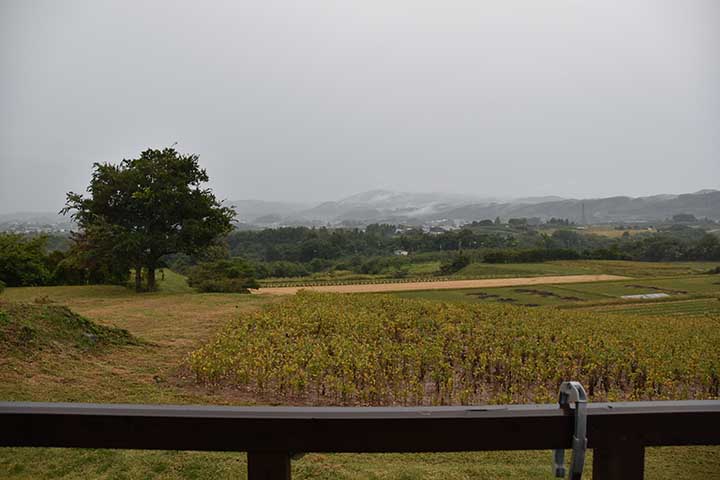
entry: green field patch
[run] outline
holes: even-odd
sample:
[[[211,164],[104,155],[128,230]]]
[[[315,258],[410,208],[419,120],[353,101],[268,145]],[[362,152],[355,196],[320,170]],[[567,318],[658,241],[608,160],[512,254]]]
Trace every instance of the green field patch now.
[[[624,295],[635,295],[645,293],[666,293],[672,295],[720,295],[720,286],[715,283],[720,281],[716,275],[697,275],[684,277],[646,279],[638,280],[572,284],[559,287],[564,290],[573,292],[598,295],[608,297],[620,297]]]
[[[457,276],[472,278],[489,278],[512,277],[543,276],[558,275],[567,275],[585,273],[581,268],[565,267],[557,265],[551,262],[545,263],[535,263],[501,264],[473,263],[457,272]]]
[[[434,290],[392,292],[392,295],[405,298],[462,303],[507,303],[520,306],[559,306],[565,308],[584,308],[588,303],[601,308],[608,304],[626,305],[631,302],[622,298],[626,295],[634,295],[646,293],[665,293],[670,295],[670,300],[698,297],[720,297],[720,280],[717,275],[696,275],[692,276],[667,278],[648,278],[602,282],[595,282],[555,285],[540,285],[517,287],[494,287],[478,289]],[[667,299],[645,300],[646,303],[666,303]],[[664,311],[662,306],[658,306],[655,312],[662,315]]]
[[[692,275],[706,272],[720,265],[718,262],[646,262],[611,260],[566,260],[538,263],[500,264],[474,263],[461,270],[457,275],[466,277],[485,278],[523,276],[570,275],[577,274],[609,274],[636,277],[648,277],[671,276]]]
[[[647,262],[616,260],[569,260],[548,262],[544,264],[575,274],[610,274],[623,276],[638,277],[685,276],[705,273],[720,265],[720,262]]]
[[[590,293],[584,293],[568,291],[559,286],[553,285],[539,285],[524,287],[497,287],[477,289],[466,289],[448,290],[450,289],[397,292],[391,294],[403,298],[426,299],[428,300],[467,303],[506,303],[523,306],[545,306],[565,304],[569,303],[603,299],[603,296]]]
[[[720,314],[720,299],[716,298],[708,298],[704,299],[699,299],[667,302],[650,302],[639,304],[597,307],[593,310],[616,314],[629,315],[670,316],[716,316]]]
[[[301,277],[275,278],[265,278],[260,281],[261,285],[268,287],[359,284],[464,279],[483,279],[598,274],[608,274],[641,278],[667,276],[687,276],[707,272],[719,266],[719,262],[649,262],[586,260],[570,260],[566,261],[552,261],[541,263],[493,264],[479,262],[474,262],[449,276],[438,276],[441,261],[427,261],[411,262],[399,269],[391,268],[379,274],[361,274],[346,270],[335,270],[328,272],[320,272]]]

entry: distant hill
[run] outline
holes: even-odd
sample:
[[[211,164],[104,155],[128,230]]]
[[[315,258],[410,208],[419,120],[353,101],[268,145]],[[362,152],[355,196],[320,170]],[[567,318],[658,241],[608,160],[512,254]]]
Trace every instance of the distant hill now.
[[[356,194],[334,201],[323,202],[315,205],[301,202],[284,202],[247,199],[228,202],[238,213],[237,221],[244,228],[260,228],[284,225],[329,226],[359,226],[374,223],[421,225],[444,223],[459,224],[483,219],[533,217],[545,220],[551,217],[569,219],[577,223],[644,222],[661,222],[681,212],[720,221],[720,191],[707,189],[687,194],[664,194],[642,197],[617,196],[604,198],[574,199],[553,196],[520,198],[512,200],[504,200],[479,196],[436,193],[412,193],[387,190],[373,190]],[[70,229],[72,225],[68,218],[49,213],[21,213],[0,215],[0,230],[25,232]]]
[[[342,222],[370,223],[381,222],[394,223],[411,221],[427,217],[432,217],[446,210],[477,202],[488,202],[493,200],[474,196],[438,193],[418,193],[398,192],[386,190],[373,190],[357,194],[335,201],[324,202],[312,208],[301,211],[291,216],[294,221],[335,223]]]
[[[463,195],[452,195],[429,193],[408,193],[383,190],[372,190],[347,197],[337,201],[325,202],[308,209],[297,209],[274,212],[272,219],[275,224],[309,225],[326,224],[365,224],[378,222],[420,224],[446,221],[457,223],[500,217],[505,219],[514,217],[567,218],[578,223],[583,223],[583,204],[585,213],[584,219],[589,223],[625,222],[653,222],[662,221],[679,213],[689,213],[701,218],[720,219],[720,190],[704,190],[699,192],[679,195],[657,195],[645,197],[617,197],[586,199],[569,199],[555,196],[528,198],[507,201]]]
[[[66,232],[70,230],[74,227],[74,223],[70,217],[61,215],[56,212],[16,212],[12,213],[0,214],[0,232],[5,231],[21,233],[46,232]]]
[[[241,222],[253,222],[262,217],[272,217],[280,219],[290,214],[309,208],[311,205],[299,203],[246,199],[248,200],[236,200],[227,203],[234,207],[237,213],[237,220]]]
[[[552,217],[569,219],[578,223],[583,222],[583,207],[585,220],[589,223],[624,222],[654,222],[661,221],[680,213],[688,213],[700,218],[706,217],[716,220],[720,219],[720,190],[706,190],[698,193],[675,195],[660,195],[634,198],[630,197],[614,197],[595,199],[567,199],[533,204],[515,203],[484,205],[467,205],[444,212],[447,218],[472,220],[483,218],[538,217],[544,219]]]
[[[515,200],[500,201],[496,199],[459,195],[428,193],[409,193],[384,190],[372,190],[334,201],[324,202],[311,208],[301,209],[295,205],[291,208],[275,210],[270,218],[273,224],[311,225],[326,224],[365,224],[377,222],[419,224],[445,221],[459,223],[485,219],[493,219],[498,216],[505,219],[514,217],[567,218],[578,223],[582,223],[584,206],[584,219],[589,223],[624,222],[653,222],[662,221],[679,213],[688,213],[700,218],[720,219],[720,190],[705,190],[690,194],[672,195],[667,194],[636,198],[623,196],[594,199],[568,199],[556,196],[523,198]],[[263,220],[259,214],[254,219]]]

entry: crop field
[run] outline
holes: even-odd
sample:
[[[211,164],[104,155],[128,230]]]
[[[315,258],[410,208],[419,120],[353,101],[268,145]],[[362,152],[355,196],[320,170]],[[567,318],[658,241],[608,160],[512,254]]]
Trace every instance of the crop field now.
[[[557,387],[563,379],[573,378],[583,382],[592,400],[695,398],[716,398],[720,393],[720,344],[719,317],[688,319],[627,317],[528,309],[502,305],[458,305],[400,299],[379,295],[344,295],[301,292],[297,296],[231,322],[212,342],[192,354],[190,364],[199,381],[211,384],[231,384],[274,402],[296,401],[328,404],[431,405],[553,401]]]
[[[419,299],[465,303],[498,303],[518,305],[529,307],[559,305],[583,301],[602,300],[606,297],[602,295],[583,292],[583,293],[565,290],[560,285],[535,285],[530,286],[483,288],[448,290],[429,290],[406,292],[397,292],[392,294],[402,298]]]
[[[478,290],[528,297],[508,305],[489,299],[454,302],[404,299],[389,295],[305,293],[295,297],[194,293],[180,276],[166,270],[161,292],[137,295],[122,287],[102,286],[9,288],[0,297],[2,317],[33,329],[32,341],[24,344],[21,336],[0,336],[0,400],[192,404],[412,404],[554,401],[558,380],[578,377],[592,392],[592,399],[679,398],[717,398],[720,313],[713,309],[718,277],[708,275],[668,279],[639,274],[632,280],[593,284],[540,285],[529,288],[583,298],[582,303],[535,292],[514,292],[515,287]],[[120,450],[0,449],[0,479],[60,478],[65,479],[157,479],[246,478],[244,453],[154,452]],[[293,478],[306,479],[517,479],[551,479],[548,451],[440,454],[344,455],[309,454],[293,462]],[[712,478],[720,469],[720,449],[712,447],[649,448],[646,457],[647,479]],[[612,284],[638,284],[689,291],[680,301],[607,305],[607,298],[625,290]],[[527,301],[548,305],[582,307],[580,311],[513,306]],[[86,329],[110,341],[87,345]],[[72,326],[70,331],[56,330],[49,321],[56,317]],[[678,265],[668,271],[700,270],[697,264]],[[465,290],[428,292],[467,297]],[[658,271],[657,266],[643,266],[645,272]],[[651,310],[661,303],[670,310]]]
[[[578,284],[567,286],[567,290],[610,297],[648,293],[664,293],[670,295],[720,295],[720,275],[698,275],[689,277],[660,278],[652,279],[637,279],[630,281],[610,282],[600,285],[584,284]]]
[[[652,278],[638,278],[606,282],[576,283],[557,285],[535,285],[531,286],[448,290],[428,290],[408,292],[397,292],[393,294],[405,298],[421,298],[442,301],[469,303],[501,303],[533,307],[544,306],[582,307],[584,303],[618,303],[625,306],[631,301],[622,299],[621,296],[654,293],[664,293],[670,296],[654,303],[663,304],[674,299],[687,299],[695,297],[711,299],[708,305],[714,305],[713,300],[720,297],[720,277],[716,275],[694,275],[694,276]],[[643,300],[642,304],[648,304],[650,300]]]
[[[643,304],[623,305],[617,305],[602,307],[594,307],[594,311],[599,311],[616,314],[629,315],[658,316],[716,316],[720,315],[720,298],[704,298],[702,299],[661,302],[648,302]]]

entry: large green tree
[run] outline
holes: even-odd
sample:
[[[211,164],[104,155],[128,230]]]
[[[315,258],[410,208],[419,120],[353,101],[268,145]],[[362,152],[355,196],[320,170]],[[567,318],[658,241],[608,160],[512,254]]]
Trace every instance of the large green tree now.
[[[184,155],[171,148],[159,149],[147,149],[136,159],[125,159],[118,165],[95,162],[91,181],[86,195],[70,192],[63,213],[71,212],[82,231],[83,249],[92,253],[93,258],[112,262],[113,266],[125,264],[135,270],[135,286],[138,291],[142,290],[142,270],[147,273],[147,289],[156,289],[155,274],[162,256],[174,253],[195,254],[210,245],[219,236],[230,232],[235,212],[217,201],[211,190],[203,186],[209,179],[206,171],[200,168],[197,154]]]

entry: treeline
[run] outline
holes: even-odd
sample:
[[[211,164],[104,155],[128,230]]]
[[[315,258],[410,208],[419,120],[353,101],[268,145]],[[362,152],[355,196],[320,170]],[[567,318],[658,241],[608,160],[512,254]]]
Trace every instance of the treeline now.
[[[325,272],[340,271],[366,275],[385,275],[401,278],[412,274],[414,264],[440,262],[436,275],[451,275],[473,262],[498,263],[534,263],[556,260],[592,259],[650,261],[720,261],[720,240],[717,235],[686,226],[675,226],[658,233],[625,234],[617,238],[591,235],[567,228],[548,234],[533,229],[503,233],[484,233],[466,229],[430,234],[419,230],[401,230],[391,225],[370,225],[365,230],[294,227],[256,231],[234,231],[214,245],[193,255],[182,254],[166,255],[157,262],[158,267],[167,266],[188,276],[191,285],[203,291],[246,291],[257,286],[254,279],[300,277]],[[119,257],[98,255],[97,249],[90,248],[82,235],[76,235],[66,251],[52,250],[58,243],[47,237],[30,238],[12,234],[0,234],[0,281],[9,286],[107,283],[127,284],[130,266]]]
[[[381,257],[406,252],[412,255],[423,253],[469,250],[488,251],[488,262],[524,262],[560,259],[589,258],[638,260],[647,261],[718,260],[718,237],[703,230],[678,225],[659,233],[627,234],[617,238],[585,234],[572,229],[560,229],[548,235],[536,230],[503,234],[477,232],[467,229],[437,233],[427,233],[420,230],[399,231],[394,225],[370,225],[364,230],[291,227],[258,231],[237,231],[230,234],[226,240],[230,255],[267,263],[286,262],[302,264],[310,271],[324,270],[334,260],[356,258],[348,270],[358,267],[359,258]]]
[[[532,263],[556,260],[591,259],[606,260],[659,261],[671,262],[676,261],[720,261],[720,240],[718,236],[701,231],[679,233],[673,231],[635,238],[628,236],[617,239],[611,239],[581,235],[570,231],[554,236],[548,240],[544,246],[535,248],[498,250],[485,253],[482,261],[489,263]]]
[[[418,230],[402,231],[391,225],[371,225],[365,230],[294,227],[256,231],[232,232],[220,245],[198,257],[174,256],[165,259],[170,268],[192,276],[193,266],[216,261],[231,261],[241,277],[258,279],[303,277],[326,272],[339,271],[365,275],[384,275],[398,279],[411,275],[413,265],[440,261],[436,275],[451,275],[473,262],[498,263],[537,263],[546,261],[588,259],[652,261],[720,261],[720,241],[717,236],[690,227],[674,227],[660,233],[651,232],[614,238],[585,234],[572,229],[560,229],[548,235],[533,229],[504,235],[473,232],[469,229],[438,233],[426,233]],[[211,267],[218,269],[229,268],[225,265]]]
[[[405,251],[414,253],[483,248],[510,248],[519,246],[516,238],[512,234],[478,233],[468,229],[431,234],[418,229],[399,231],[395,225],[368,225],[365,230],[355,229],[339,229],[296,227],[288,227],[255,231],[237,231],[229,234],[226,241],[231,255],[264,262],[284,261],[306,263],[316,260],[331,260],[356,256],[366,257],[391,255],[398,251]]]
[[[92,253],[83,250],[80,243],[75,243],[66,251],[49,249],[49,237],[45,236],[28,237],[16,234],[0,234],[0,282],[12,287],[20,286],[67,285],[90,284],[118,284],[127,282],[127,270],[119,267],[116,263],[106,261],[102,258],[94,257]]]

